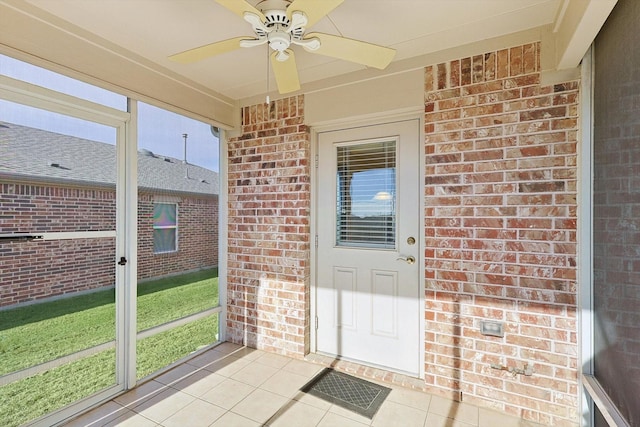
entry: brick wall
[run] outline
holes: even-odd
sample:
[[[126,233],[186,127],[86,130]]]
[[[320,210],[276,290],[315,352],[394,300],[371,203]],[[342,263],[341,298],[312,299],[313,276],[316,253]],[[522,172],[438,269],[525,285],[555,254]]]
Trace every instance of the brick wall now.
[[[101,238],[97,239],[76,239],[72,240],[0,242],[1,267],[0,272],[0,308],[39,299],[114,285],[115,238]],[[0,233],[66,232],[115,230],[115,192],[109,189],[83,188],[0,181]],[[217,265],[217,198],[181,198],[179,217],[180,251],[174,254],[153,255],[152,226],[152,195],[141,193],[139,219],[139,278],[155,277],[188,270]]]
[[[309,226],[310,204],[310,151],[309,134],[303,122],[304,97],[298,96],[243,108],[241,136],[230,139],[228,145],[229,168],[228,173],[229,203],[228,278],[227,331],[229,340],[293,357],[302,357],[309,348],[309,282],[310,230]]]
[[[154,254],[153,237],[153,205],[157,196],[151,193],[140,193],[138,199],[138,279],[145,279],[163,276],[191,270],[218,266],[218,196],[204,197],[187,197],[173,196],[172,198],[178,205],[178,252]]]
[[[115,238],[110,238],[20,242],[0,242],[0,252],[2,259],[0,274],[0,307],[68,293],[97,288],[113,284],[115,251]],[[111,230],[115,228],[115,194],[112,190],[63,187],[11,182],[0,182],[0,233],[65,232]]]
[[[575,425],[578,420],[576,285],[576,166],[578,81],[543,87],[540,74],[539,44],[531,44],[427,67],[425,91],[425,280],[425,380],[428,390],[467,401],[548,425],[561,426]],[[309,255],[310,251],[309,208],[309,135],[304,124],[302,96],[243,108],[241,135],[229,140],[228,310],[227,327],[230,341],[300,358],[309,348]],[[504,322],[504,338],[483,336],[478,330],[481,319]],[[493,363],[522,369],[525,363],[533,364],[534,376],[516,376],[490,368]]]
[[[426,289],[425,380],[434,390],[453,397],[462,392],[463,400],[504,411],[526,419],[554,426],[576,425],[578,398],[577,370],[576,277],[576,157],[578,82],[542,86],[540,73],[539,44],[530,44],[426,67],[425,132],[426,178],[425,187]],[[505,329],[504,338],[484,336],[479,333],[480,320],[502,321]],[[521,368],[527,363],[533,364],[534,376],[516,376],[490,368],[493,363]]]

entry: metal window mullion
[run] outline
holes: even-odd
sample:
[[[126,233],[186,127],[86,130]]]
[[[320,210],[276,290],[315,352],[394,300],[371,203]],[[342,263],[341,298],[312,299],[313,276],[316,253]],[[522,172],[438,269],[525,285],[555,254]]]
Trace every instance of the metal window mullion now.
[[[158,334],[164,332],[180,327],[210,316],[214,314],[222,312],[222,307],[219,306],[209,309],[184,317],[141,331],[137,333],[137,340],[141,340]]]
[[[6,100],[20,104],[69,116],[117,128],[123,122],[129,119],[129,113],[69,95],[57,92],[53,90],[2,75],[0,75],[0,99]]]
[[[578,197],[578,250],[581,255],[579,259],[580,264],[577,270],[578,283],[581,283],[579,297],[579,331],[580,341],[579,352],[581,361],[582,375],[578,378],[582,386],[580,405],[582,425],[586,427],[594,426],[594,400],[595,396],[591,396],[585,380],[585,375],[592,375],[594,371],[594,359],[595,355],[594,338],[594,328],[595,316],[593,296],[593,195],[593,95],[593,45],[585,55],[581,67],[581,117],[579,154]]]
[[[582,375],[581,381],[582,379],[583,386],[599,410],[602,416],[607,422],[610,427],[631,427],[629,424],[619,411],[616,405],[593,375]]]
[[[74,362],[110,349],[115,347],[115,341],[109,341],[109,342],[97,345],[66,355],[57,358],[52,360],[1,376],[0,377],[0,387],[43,373],[52,369],[57,368],[66,364]]]
[[[117,228],[117,257],[124,256],[128,261],[125,266],[117,266],[119,280],[116,289],[116,312],[121,314],[117,316],[118,370],[119,379],[124,385],[125,389],[132,389],[136,384],[136,345],[137,323],[136,311],[137,307],[137,170],[137,104],[136,100],[128,99],[128,108],[131,118],[118,132],[119,139],[117,165],[118,169],[117,180],[118,209]]]
[[[219,341],[226,341],[227,296],[228,246],[228,230],[227,226],[228,220],[228,184],[227,180],[228,174],[228,146],[226,136],[226,131],[221,129],[219,136],[219,169],[220,173],[219,180],[218,217],[218,284],[218,292],[219,304],[223,308],[218,320]]]

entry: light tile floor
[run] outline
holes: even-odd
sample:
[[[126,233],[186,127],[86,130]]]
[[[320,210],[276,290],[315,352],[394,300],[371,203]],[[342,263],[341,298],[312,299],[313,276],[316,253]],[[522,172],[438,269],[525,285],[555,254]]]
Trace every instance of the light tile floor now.
[[[298,390],[326,366],[335,365],[333,359],[313,356],[307,361],[297,360],[228,343],[224,343],[114,399],[66,424],[67,427],[129,426],[142,427],[252,427],[256,426],[289,427],[355,427],[372,426],[433,427],[532,427],[536,424],[464,403],[458,403],[421,391],[417,391],[398,385],[406,381],[402,376],[349,363],[339,363],[338,369],[354,374],[365,373],[368,380],[391,379],[391,383],[378,381],[393,389],[372,420]]]

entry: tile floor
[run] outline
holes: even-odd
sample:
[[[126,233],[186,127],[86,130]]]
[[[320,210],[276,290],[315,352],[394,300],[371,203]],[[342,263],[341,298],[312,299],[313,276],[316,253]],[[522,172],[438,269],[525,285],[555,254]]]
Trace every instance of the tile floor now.
[[[68,423],[66,427],[90,426],[181,427],[250,427],[258,426],[337,427],[390,426],[415,427],[529,427],[535,424],[463,403],[454,402],[438,396],[392,384],[385,383],[392,391],[372,420],[302,392],[298,390],[333,360],[321,357],[311,357],[312,361],[297,360],[228,343],[224,343],[112,400]],[[348,363],[340,367],[349,372],[349,367],[360,366]],[[384,371],[378,371],[380,378],[385,376]],[[396,383],[401,381],[393,374]]]

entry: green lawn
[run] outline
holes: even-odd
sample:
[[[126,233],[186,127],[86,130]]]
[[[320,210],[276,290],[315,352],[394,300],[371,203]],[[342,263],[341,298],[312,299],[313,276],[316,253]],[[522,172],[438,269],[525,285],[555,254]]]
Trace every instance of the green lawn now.
[[[114,291],[108,290],[90,294],[0,312],[0,375],[25,368],[115,339],[115,320]],[[107,387],[115,384],[115,351],[111,349],[4,386],[0,388],[0,418],[3,426],[17,426]],[[213,269],[140,284],[138,292],[138,332],[216,306],[218,302],[218,285],[217,270]],[[218,328],[218,315],[213,315],[147,338],[138,342],[137,349],[138,362],[137,377],[142,378],[216,340]]]

